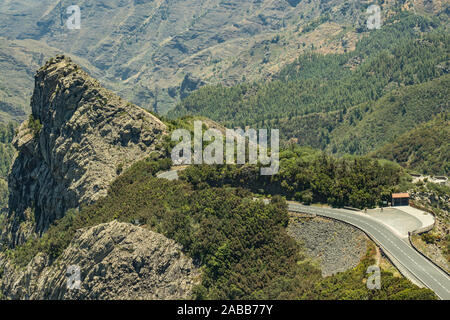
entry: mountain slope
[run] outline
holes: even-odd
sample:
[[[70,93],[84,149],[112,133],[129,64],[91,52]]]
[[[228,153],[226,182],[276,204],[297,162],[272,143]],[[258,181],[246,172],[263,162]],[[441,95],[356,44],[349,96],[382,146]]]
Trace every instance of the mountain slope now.
[[[404,167],[424,174],[445,175],[450,175],[450,123],[447,116],[444,115],[425,123],[402,135],[397,138],[391,143],[387,144],[371,153],[373,157],[388,159],[397,162]]]
[[[91,239],[102,244],[106,242],[104,233],[93,232],[117,219],[126,226],[129,222],[140,226],[132,229],[148,229],[158,232],[182,245],[182,251],[199,265],[202,272],[200,283],[191,290],[195,299],[318,299],[332,295],[342,298],[379,299],[389,299],[398,294],[419,299],[434,299],[433,293],[427,289],[420,289],[404,278],[394,277],[391,273],[383,271],[384,286],[379,290],[366,290],[365,281],[367,267],[375,263],[374,246],[370,244],[366,255],[357,267],[341,274],[323,279],[320,272],[303,253],[303,249],[287,232],[289,217],[285,200],[279,196],[273,196],[271,202],[257,201],[250,191],[241,187],[240,177],[235,176],[234,181],[240,188],[222,187],[210,187],[204,183],[198,184],[180,180],[171,181],[154,177],[161,170],[168,170],[167,159],[156,161],[145,159],[134,164],[113,182],[107,196],[88,206],[83,207],[80,211],[72,211],[56,223],[39,239],[30,239],[23,245],[7,252],[10,263],[8,271],[14,266],[26,266],[26,275],[39,273],[42,257],[48,257],[48,271],[56,270],[58,274],[43,272],[59,285],[62,275],[60,265],[66,266],[69,261],[84,261],[85,257],[98,250],[97,246],[84,250],[73,250],[79,242],[80,233],[93,233]],[[142,259],[137,258],[130,266],[130,261],[119,259],[120,268],[114,265],[105,268],[103,263],[91,269],[92,262],[83,264],[81,279],[84,285],[82,294],[92,285],[87,275],[95,275],[93,282],[102,286],[110,282],[104,280],[111,275],[112,281],[121,280],[110,270],[127,270],[125,277],[130,273],[134,274]],[[124,284],[122,292],[128,294],[130,284],[141,290],[135,279],[126,277],[131,281]],[[12,290],[16,297],[23,297],[20,293],[26,292],[20,282]],[[140,292],[146,294],[159,289],[158,283]],[[335,284],[343,278],[353,279],[341,289],[342,285]],[[18,283],[7,277],[0,284]],[[148,274],[143,270],[144,281],[158,270]],[[383,175],[389,179],[398,174],[398,169],[391,175]],[[23,284],[26,289],[29,278],[25,276]],[[39,297],[43,294],[38,290],[33,297]],[[367,177],[361,175],[362,180],[367,184]],[[95,297],[98,290],[94,291],[89,297]],[[4,287],[9,297],[9,287]],[[24,268],[16,268],[15,274]],[[204,172],[200,172],[199,183]],[[111,259],[107,254],[106,262]]]
[[[7,176],[9,172],[10,166],[14,156],[15,151],[11,143],[14,137],[16,125],[10,122],[7,126],[3,126],[0,122],[0,211],[7,207],[8,199],[8,195]]]
[[[199,114],[220,121],[229,126],[267,123],[273,123],[277,119],[290,118],[316,112],[327,112],[347,108],[378,99],[395,88],[425,82],[444,74],[448,73],[448,54],[450,43],[448,36],[431,31],[439,26],[426,19],[407,15],[394,18],[382,29],[372,33],[369,37],[359,42],[355,51],[351,53],[325,56],[312,53],[301,55],[298,60],[282,70],[277,81],[253,84],[243,84],[235,87],[213,86],[203,88],[192,94],[186,99],[170,115],[177,116],[188,114]],[[416,27],[424,31],[417,31]]]
[[[54,263],[44,254],[38,254],[25,270],[17,270],[14,264],[0,258],[0,266],[3,270],[0,282],[0,292],[4,292],[7,299],[58,300],[160,300],[187,299],[191,298],[193,286],[198,284],[200,272],[190,258],[181,253],[181,246],[162,235],[134,225],[113,221],[106,224],[102,224],[89,228],[79,230],[67,249],[62,254],[58,263]],[[82,276],[79,290],[70,289],[67,285],[67,273],[70,267],[78,266]]]

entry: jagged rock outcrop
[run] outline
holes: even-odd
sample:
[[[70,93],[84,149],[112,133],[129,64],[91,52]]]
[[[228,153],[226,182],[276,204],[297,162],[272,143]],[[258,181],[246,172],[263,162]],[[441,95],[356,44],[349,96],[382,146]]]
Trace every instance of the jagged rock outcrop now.
[[[22,271],[9,262],[0,258],[0,267],[3,272],[0,284],[0,292],[4,292],[6,299],[165,299],[190,299],[193,285],[198,283],[200,274],[199,269],[194,266],[191,259],[185,256],[181,251],[180,245],[162,235],[131,224],[114,221],[93,227],[79,230],[70,244],[56,261],[50,264],[48,257],[41,253],[36,256]],[[72,265],[80,271],[79,288],[74,281],[68,283],[73,267],[69,269]]]
[[[18,152],[9,177],[9,187],[10,191],[8,223],[1,239],[12,247],[24,242],[26,238],[34,234],[40,235],[47,229],[50,223],[64,215],[67,209],[91,203],[100,197],[106,195],[109,184],[119,173],[118,167],[125,168],[131,163],[148,155],[155,150],[155,146],[165,133],[166,127],[161,121],[145,110],[126,102],[116,95],[100,86],[99,82],[92,78],[69,59],[63,56],[57,56],[38,71],[35,77],[35,89],[31,100],[32,116],[20,126],[18,134],[13,142]]]

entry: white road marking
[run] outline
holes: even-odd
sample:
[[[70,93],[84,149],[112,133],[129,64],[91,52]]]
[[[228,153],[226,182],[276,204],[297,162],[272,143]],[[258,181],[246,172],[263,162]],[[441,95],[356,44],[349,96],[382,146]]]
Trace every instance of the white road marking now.
[[[389,230],[387,227],[383,226],[379,222],[374,219],[371,222],[376,225],[371,224],[358,217],[349,215],[356,213],[349,213],[345,215],[337,212],[332,212],[329,208],[328,210],[318,209],[314,210],[309,208],[307,209],[295,204],[289,204],[289,210],[310,213],[320,214],[326,217],[336,218],[337,219],[352,224],[370,234],[382,244],[382,243],[369,229],[375,230],[383,238],[387,241],[395,248],[406,258],[414,264],[421,271],[438,286],[448,293],[450,292],[447,288],[430,273],[427,273],[424,267],[420,264],[408,253],[404,249],[399,247],[392,239],[391,236],[397,240],[402,241],[402,239],[391,232],[385,233]],[[383,249],[387,251],[394,256],[398,261],[405,268],[428,287],[431,285],[425,281],[411,270],[405,264],[400,261],[401,259],[395,255],[386,248]],[[434,272],[443,273],[437,267],[425,259],[424,261]],[[403,243],[408,250],[413,250],[414,254],[418,255],[415,249],[408,247],[406,243]],[[378,228],[385,229],[382,231]],[[377,228],[376,224],[380,225]]]

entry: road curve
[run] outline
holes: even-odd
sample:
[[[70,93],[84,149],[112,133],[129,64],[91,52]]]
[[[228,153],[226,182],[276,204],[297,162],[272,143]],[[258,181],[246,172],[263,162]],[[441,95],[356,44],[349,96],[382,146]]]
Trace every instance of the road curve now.
[[[450,300],[450,277],[434,264],[420,254],[406,242],[397,236],[391,229],[374,219],[359,213],[348,210],[341,209],[321,208],[309,206],[305,206],[298,203],[288,202],[288,211],[295,212],[314,214],[342,221],[350,224],[362,230],[378,244],[386,254],[393,258],[392,261],[398,269],[420,281],[424,285],[435,292],[440,299],[446,300]],[[172,180],[178,179],[177,169],[157,174],[157,177]]]
[[[376,220],[349,210],[312,207],[290,202],[288,206],[289,211],[314,214],[342,221],[355,226],[363,231],[371,237],[386,253],[394,258],[393,262],[400,270],[405,269],[424,285],[434,291],[438,297],[444,300],[450,300],[450,277],[439,268],[420,254],[405,241],[400,238],[389,228]]]

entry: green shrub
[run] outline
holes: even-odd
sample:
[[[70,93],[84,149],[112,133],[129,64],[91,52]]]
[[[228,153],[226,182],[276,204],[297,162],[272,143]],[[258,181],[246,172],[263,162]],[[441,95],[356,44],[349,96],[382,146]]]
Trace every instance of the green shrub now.
[[[37,136],[40,132],[42,128],[42,125],[39,119],[35,118],[34,117],[31,113],[28,120],[28,128],[30,129],[34,136]]]

